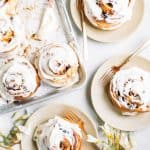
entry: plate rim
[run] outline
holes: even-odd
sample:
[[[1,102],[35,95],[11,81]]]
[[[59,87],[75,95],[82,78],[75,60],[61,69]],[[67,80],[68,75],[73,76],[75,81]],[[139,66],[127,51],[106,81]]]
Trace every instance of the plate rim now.
[[[64,103],[55,102],[52,102],[48,103],[48,105],[45,105],[40,107],[32,114],[31,115],[28,119],[26,123],[25,122],[25,127],[26,127],[30,126],[32,117],[33,117],[41,111],[42,112],[44,111],[42,110],[48,109],[48,108],[53,106],[56,105],[54,106],[66,107],[70,109],[71,108],[72,108],[81,114],[89,121],[92,126],[95,135],[94,136],[98,137],[98,130],[96,126],[96,124],[92,118],[79,108],[75,106]],[[20,145],[23,150],[24,145],[23,144],[23,137],[25,136],[29,136],[23,133]],[[45,122],[48,120],[43,121]]]

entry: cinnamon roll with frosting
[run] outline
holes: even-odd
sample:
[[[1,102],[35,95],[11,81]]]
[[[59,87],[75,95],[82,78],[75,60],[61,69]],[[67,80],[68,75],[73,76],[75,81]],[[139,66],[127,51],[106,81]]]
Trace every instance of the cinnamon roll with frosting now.
[[[65,120],[62,118],[56,116],[54,119],[50,119],[47,123],[42,124],[38,126],[35,132],[33,140],[35,141],[37,146],[38,150],[81,150],[82,139],[82,135],[81,130],[78,125]]]
[[[117,28],[121,26],[122,24],[131,19],[132,15],[133,5],[134,7],[135,0],[82,0],[83,2],[83,11],[86,17],[91,24],[97,28],[105,30],[112,30]]]
[[[18,18],[6,16],[7,15],[0,14],[0,57],[7,56],[7,55],[12,53],[17,50],[17,47],[18,49],[20,43],[19,40],[21,34],[18,33],[16,29],[16,26],[14,25],[14,21],[17,26],[18,21]]]
[[[40,82],[37,74],[36,71],[29,61],[24,58],[17,58],[17,59],[10,61],[6,64],[1,67],[0,70],[0,93],[1,97],[9,102],[23,100],[30,97],[36,91],[40,84]]]
[[[79,64],[77,56],[75,52],[70,46],[66,45],[55,44],[51,44],[44,47],[39,55],[35,61],[35,65],[37,68],[40,78],[45,82],[50,85],[54,87],[61,87],[61,88],[69,86],[75,83],[79,80],[79,74],[78,70],[79,68]]]
[[[130,114],[134,114],[134,112],[138,112],[137,113],[150,111],[150,85],[149,87],[150,79],[150,73],[147,72],[139,68],[134,67],[129,69],[123,70],[118,71],[113,77],[110,83],[110,94],[113,104],[119,108],[119,110],[125,114],[125,113]]]

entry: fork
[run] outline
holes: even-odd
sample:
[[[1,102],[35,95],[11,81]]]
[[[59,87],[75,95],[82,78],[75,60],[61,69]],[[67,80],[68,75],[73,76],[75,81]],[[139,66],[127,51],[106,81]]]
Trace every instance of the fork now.
[[[82,130],[84,134],[85,141],[88,142],[87,140],[88,138],[88,134],[85,129],[84,125],[84,121],[73,112],[71,111],[67,111],[69,112],[65,112],[63,117],[65,117],[63,118],[74,123],[78,124],[79,126]],[[99,146],[98,145],[93,143],[97,148],[98,150],[99,148]]]
[[[77,0],[77,5],[80,15],[81,26],[83,35],[83,56],[85,61],[87,61],[88,57],[87,42],[87,35],[86,28],[85,19],[83,11],[84,3],[83,5],[83,0]]]
[[[132,59],[136,56],[142,51],[149,47],[150,45],[150,40],[147,40],[147,41],[143,43],[139,46],[136,48],[136,50],[131,53],[121,64],[117,66],[113,66],[110,68],[101,76],[100,81],[104,81],[110,78],[111,77],[118,71],[126,64]]]
[[[69,112],[65,112],[63,118],[64,116],[64,119],[68,120],[79,125],[80,129],[82,129],[82,130],[85,134],[87,137],[87,133],[84,126],[84,121],[73,112],[71,111],[67,111]]]

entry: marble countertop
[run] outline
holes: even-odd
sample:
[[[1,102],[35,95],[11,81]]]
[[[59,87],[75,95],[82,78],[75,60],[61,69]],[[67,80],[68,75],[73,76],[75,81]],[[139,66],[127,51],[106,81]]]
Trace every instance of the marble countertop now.
[[[150,28],[149,30],[150,25],[150,21],[149,17],[150,11],[150,1],[148,0],[144,0],[145,2],[145,11],[144,18],[137,30],[136,32],[126,39],[122,41],[116,43],[112,43],[108,44],[96,42],[92,40],[88,39],[88,46],[89,58],[87,62],[86,61],[87,75],[87,81],[85,85],[82,89],[66,94],[60,97],[54,98],[53,101],[60,103],[64,103],[69,104],[75,106],[79,108],[92,118],[95,122],[97,125],[100,121],[91,105],[91,98],[90,94],[91,82],[92,79],[94,74],[99,66],[107,59],[115,55],[131,51],[132,50],[144,39],[150,38]],[[137,144],[137,149],[140,150],[149,150],[150,129],[150,127],[136,132],[135,135],[136,140]],[[0,129],[5,129],[6,132],[9,127],[9,123],[8,118],[11,114],[8,114],[0,116]],[[82,36],[81,32],[77,29],[75,25],[73,24],[75,31],[77,35],[78,40],[82,45]],[[150,58],[150,48],[145,51],[145,54],[143,53],[144,57],[146,55],[147,58]],[[33,106],[30,108],[31,110],[42,106],[46,104],[40,104]],[[69,12],[70,12],[69,7],[69,0],[66,0],[66,4]],[[8,128],[5,127],[7,126]]]

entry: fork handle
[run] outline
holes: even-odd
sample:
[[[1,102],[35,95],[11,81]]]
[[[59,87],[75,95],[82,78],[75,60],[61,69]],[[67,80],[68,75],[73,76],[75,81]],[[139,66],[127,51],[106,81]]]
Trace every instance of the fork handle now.
[[[83,39],[83,55],[84,61],[87,61],[88,59],[88,55],[87,42],[87,38],[86,27],[84,14],[82,8],[84,7],[83,0],[78,0],[77,3],[80,14],[81,27],[82,31]]]
[[[140,45],[140,46],[136,48],[136,49],[131,55],[129,59],[133,58],[133,57],[138,55],[140,52],[144,50],[150,46],[150,39],[148,39],[148,40],[144,42],[141,44]]]
[[[139,45],[135,50],[135,51],[132,52],[128,57],[120,66],[121,67],[127,63],[133,58],[139,54],[140,52],[144,50],[150,46],[150,39],[146,40],[148,41],[144,41],[141,45],[140,43],[140,47]]]

